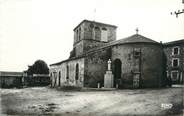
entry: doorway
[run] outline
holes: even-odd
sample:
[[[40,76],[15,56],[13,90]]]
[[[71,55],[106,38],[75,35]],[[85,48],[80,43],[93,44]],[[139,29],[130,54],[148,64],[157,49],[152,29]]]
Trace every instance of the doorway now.
[[[114,62],[114,87],[119,88],[121,84],[121,71],[122,73],[121,68],[122,70],[121,66],[122,64],[120,59],[116,59]]]

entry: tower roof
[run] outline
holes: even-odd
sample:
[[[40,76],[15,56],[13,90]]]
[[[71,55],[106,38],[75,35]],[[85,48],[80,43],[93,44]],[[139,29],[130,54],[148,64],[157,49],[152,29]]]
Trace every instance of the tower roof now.
[[[117,28],[117,26],[109,24],[107,24],[99,22],[87,20],[86,19],[84,20],[76,26],[73,30],[74,30],[79,27],[82,23],[87,22],[99,24],[108,26],[112,27]]]

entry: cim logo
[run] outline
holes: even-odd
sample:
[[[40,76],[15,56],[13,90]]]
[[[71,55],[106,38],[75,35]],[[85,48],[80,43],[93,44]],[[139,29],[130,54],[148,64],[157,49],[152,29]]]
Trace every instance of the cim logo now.
[[[161,108],[166,109],[171,109],[173,106],[173,104],[169,103],[163,103],[162,105],[161,103]]]

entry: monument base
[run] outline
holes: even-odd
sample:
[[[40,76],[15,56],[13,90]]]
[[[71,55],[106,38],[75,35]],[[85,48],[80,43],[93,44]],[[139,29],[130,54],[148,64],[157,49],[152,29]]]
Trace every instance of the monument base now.
[[[112,73],[112,71],[108,70],[110,71],[106,71],[106,74],[104,76],[104,88],[113,88],[114,82],[114,77]]]

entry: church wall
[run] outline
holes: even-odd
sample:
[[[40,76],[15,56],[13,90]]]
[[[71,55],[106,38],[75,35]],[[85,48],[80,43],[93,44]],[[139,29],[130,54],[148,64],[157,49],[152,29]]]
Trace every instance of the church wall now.
[[[107,62],[109,58],[110,60],[111,53],[111,49],[103,49],[99,50],[99,51],[88,54],[87,55],[85,59],[85,70],[84,75],[85,73],[84,78],[85,76],[84,81],[84,86],[87,87],[92,87],[97,88],[99,82],[100,84],[100,86],[103,87],[104,81],[104,75],[107,69]]]
[[[113,74],[114,72],[114,67],[115,67],[113,62],[117,59],[120,59],[122,64],[121,67],[121,87],[124,88],[132,88],[133,86],[133,75],[135,75],[135,73],[140,73],[141,75],[140,83],[142,87],[156,87],[160,86],[161,82],[161,80],[163,77],[163,56],[162,58],[163,52],[162,47],[158,45],[145,44],[141,44],[137,43],[136,44],[132,44],[118,45],[113,47],[112,50],[112,62]],[[134,55],[136,51],[140,51],[141,55],[140,56],[140,60],[134,56],[136,55]]]
[[[84,50],[83,45],[84,47],[84,42],[82,41],[78,43],[75,45],[75,57],[82,55]]]
[[[84,40],[84,50],[85,52],[93,48],[98,47],[105,44],[104,42],[94,41],[88,40]]]
[[[64,62],[62,64],[56,65],[50,67],[51,83],[52,88],[53,87],[66,86],[74,86],[83,87],[84,73],[84,58],[80,58],[82,59],[78,59]],[[76,67],[77,63],[79,67],[78,80],[76,80]],[[60,79],[59,78],[59,71],[60,73]],[[68,69],[68,71],[66,70]],[[60,81],[59,83],[59,79]],[[68,68],[67,67],[68,65]]]

